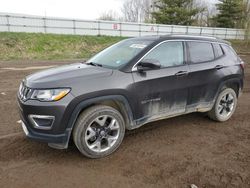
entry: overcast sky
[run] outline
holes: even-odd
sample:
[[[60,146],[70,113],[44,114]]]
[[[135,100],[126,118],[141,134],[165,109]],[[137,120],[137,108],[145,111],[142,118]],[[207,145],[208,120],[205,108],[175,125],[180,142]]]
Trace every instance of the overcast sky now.
[[[122,3],[123,5],[124,0],[0,0],[0,12],[18,13],[45,16],[64,17],[69,18],[92,19],[97,19],[102,13],[107,12],[111,10],[115,12],[119,15],[121,11]],[[200,1],[214,2],[218,0],[202,0]]]
[[[79,18],[84,19],[97,19],[101,13],[111,10],[115,11],[119,13],[123,2],[123,0],[1,0],[0,5],[0,12],[20,13],[38,15],[43,15],[61,17]]]

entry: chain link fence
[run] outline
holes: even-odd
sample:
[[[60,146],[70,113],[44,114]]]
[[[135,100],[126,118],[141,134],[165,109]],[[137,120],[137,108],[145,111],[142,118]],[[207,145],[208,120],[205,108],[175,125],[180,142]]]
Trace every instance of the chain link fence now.
[[[195,35],[208,36],[212,36],[217,37],[223,39],[236,39],[241,40],[245,39],[245,30],[241,29],[222,28],[204,27],[189,26],[169,25],[156,24],[134,23],[123,22],[109,21],[87,20],[76,19],[60,18],[48,17],[25,15],[20,14],[4,13],[0,13],[0,32],[21,32],[44,33],[64,34],[81,35],[104,35],[115,36],[132,37],[150,35],[182,34]]]

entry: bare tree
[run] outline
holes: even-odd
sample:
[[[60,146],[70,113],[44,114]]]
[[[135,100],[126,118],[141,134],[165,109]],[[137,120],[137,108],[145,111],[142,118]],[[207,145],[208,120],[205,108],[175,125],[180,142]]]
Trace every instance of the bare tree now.
[[[242,24],[246,31],[245,38],[247,40],[247,44],[249,43],[250,31],[250,0],[243,0],[243,5],[242,3],[243,9],[243,18],[242,22],[243,22]]]
[[[125,1],[121,9],[123,16],[124,20],[130,22],[150,22],[151,17],[151,13],[152,3],[154,0],[125,0]]]
[[[213,22],[212,17],[218,13],[218,12],[214,3],[211,3],[211,1],[198,0],[194,0],[194,2],[193,6],[197,7],[201,10],[196,16],[196,20],[197,20],[196,24],[199,26],[204,26],[208,27],[213,26]]]
[[[120,20],[119,16],[118,15],[115,11],[111,10],[110,10],[106,12],[104,12],[99,16],[98,20],[115,21]]]
[[[243,0],[243,14],[244,14],[243,16],[244,20],[243,27],[246,28],[250,27],[250,0]]]

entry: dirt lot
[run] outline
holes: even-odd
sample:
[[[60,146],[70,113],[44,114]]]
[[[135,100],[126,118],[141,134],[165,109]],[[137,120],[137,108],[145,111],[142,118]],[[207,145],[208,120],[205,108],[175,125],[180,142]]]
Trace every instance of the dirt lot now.
[[[202,187],[250,187],[250,72],[250,66],[246,67],[245,91],[239,101],[235,115],[226,123],[216,123],[197,113],[151,123],[135,131],[129,132],[119,150],[109,157],[98,160],[91,160],[82,156],[73,145],[67,150],[54,150],[43,144],[26,139],[17,121],[19,120],[16,103],[16,93],[20,80],[25,76],[37,70],[27,68],[19,70],[2,69],[8,67],[22,68],[32,66],[56,65],[60,63],[0,63],[0,135],[0,188],[29,187],[172,187],[190,187],[190,183]],[[243,56],[244,60],[250,62],[250,56]]]

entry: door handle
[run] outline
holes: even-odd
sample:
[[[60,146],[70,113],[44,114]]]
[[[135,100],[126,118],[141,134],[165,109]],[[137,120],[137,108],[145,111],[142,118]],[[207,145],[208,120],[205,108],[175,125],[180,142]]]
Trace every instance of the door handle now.
[[[215,68],[216,69],[218,70],[224,68],[224,66],[222,65],[216,65]]]
[[[180,71],[175,74],[177,76],[184,76],[188,75],[188,71]]]

